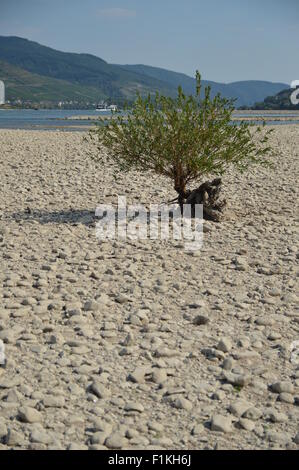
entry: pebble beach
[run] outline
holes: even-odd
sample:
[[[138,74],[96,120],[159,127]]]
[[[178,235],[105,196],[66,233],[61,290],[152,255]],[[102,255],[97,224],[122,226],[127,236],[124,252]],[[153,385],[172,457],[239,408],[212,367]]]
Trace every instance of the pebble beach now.
[[[222,223],[205,222],[203,246],[199,251],[187,252],[178,240],[98,240],[95,231],[95,209],[100,204],[116,204],[118,195],[126,196],[128,203],[161,203],[175,197],[171,182],[161,177],[129,173],[115,178],[107,156],[106,165],[99,165],[87,155],[94,152],[92,145],[83,140],[85,133],[56,131],[0,130],[0,339],[5,348],[6,363],[0,366],[0,449],[185,449],[299,449],[299,323],[298,296],[298,191],[299,127],[293,123],[275,127],[271,137],[273,170],[256,167],[241,175],[230,169],[223,177],[223,186],[228,205],[226,217]]]

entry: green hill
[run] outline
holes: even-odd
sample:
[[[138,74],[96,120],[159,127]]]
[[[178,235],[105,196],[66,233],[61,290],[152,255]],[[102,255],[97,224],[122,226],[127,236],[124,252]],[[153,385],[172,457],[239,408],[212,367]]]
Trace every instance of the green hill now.
[[[284,90],[273,96],[269,96],[264,99],[264,101],[255,103],[252,109],[259,110],[299,110],[299,104],[295,105],[291,103],[291,95],[295,90],[289,88]],[[298,91],[298,97],[299,95],[299,89]]]
[[[96,102],[105,97],[97,87],[84,87],[70,83],[66,81],[62,80],[45,77],[37,74],[31,73],[25,70],[0,60],[0,77],[5,82],[6,90],[6,99],[11,101],[20,100],[28,100],[36,102],[43,101],[52,101],[56,102],[64,100],[69,100],[86,101],[91,100]]]
[[[174,92],[168,85],[150,77],[128,71],[118,66],[109,64],[100,58],[87,54],[83,54],[69,53],[58,51],[29,40],[16,37],[2,37],[0,39],[0,60],[4,61],[34,74],[54,79],[58,79],[85,87],[92,87],[97,88],[102,96],[117,100],[126,99],[133,99],[138,91],[143,94],[159,90],[168,94]]]

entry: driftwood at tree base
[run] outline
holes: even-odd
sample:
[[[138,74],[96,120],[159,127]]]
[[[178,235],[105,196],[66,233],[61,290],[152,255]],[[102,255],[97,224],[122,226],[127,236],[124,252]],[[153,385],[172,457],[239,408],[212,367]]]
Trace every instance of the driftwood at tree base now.
[[[203,204],[203,215],[204,219],[211,220],[217,222],[221,221],[223,215],[223,211],[226,205],[226,199],[221,200],[220,195],[222,184],[221,178],[217,178],[212,181],[208,181],[202,184],[196,189],[192,191],[188,191],[183,197],[179,197],[179,203],[183,212],[183,204],[190,204],[192,217],[195,217],[195,204]]]

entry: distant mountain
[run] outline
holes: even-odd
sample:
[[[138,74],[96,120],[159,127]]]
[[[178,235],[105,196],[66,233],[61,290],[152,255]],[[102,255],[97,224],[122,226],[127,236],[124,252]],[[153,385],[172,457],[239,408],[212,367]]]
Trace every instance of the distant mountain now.
[[[0,60],[4,61],[32,73],[42,76],[66,81],[84,87],[94,87],[98,89],[100,97],[109,97],[116,100],[123,99],[133,99],[138,89],[142,94],[158,90],[166,93],[169,92],[168,85],[152,78],[128,71],[118,66],[112,65],[99,58],[89,54],[81,54],[61,52],[29,40],[16,37],[0,37]]]
[[[237,98],[236,105],[239,106],[248,106],[252,105],[256,102],[264,99],[266,96],[275,94],[288,86],[283,83],[275,83],[264,81],[242,81],[226,84],[203,80],[203,86],[211,86],[212,96],[218,93],[227,98]],[[180,84],[186,93],[190,94],[194,93],[195,87],[195,79],[184,74],[170,71],[165,69],[142,65],[126,65],[122,67],[128,70],[143,74],[159,80],[167,82],[176,88]]]
[[[273,96],[269,96],[264,99],[264,101],[255,103],[256,104],[251,109],[260,110],[299,110],[299,104],[297,105],[292,104],[291,99],[291,95],[295,90],[288,88],[280,92]],[[299,89],[297,95],[299,98]]]
[[[176,95],[177,86],[181,85],[187,94],[195,93],[195,79],[184,74],[145,65],[122,65],[110,64],[102,59],[92,55],[62,52],[19,37],[10,37],[0,36],[0,78],[6,82],[6,99],[25,99],[38,102],[44,100],[56,101],[71,100],[96,102],[103,99],[110,99],[118,103],[126,101],[133,101],[138,91],[143,95],[158,91],[169,96]],[[249,106],[286,88],[286,84],[256,81],[248,81],[226,84],[204,81],[203,85],[210,85],[213,95],[219,92],[225,97],[237,99],[236,106]]]
[[[185,74],[176,72],[170,71],[166,69],[149,66],[139,64],[141,65],[117,65],[123,69],[150,77],[158,80],[168,84],[175,89],[180,85],[181,85],[186,94],[193,94],[195,91],[195,79]]]

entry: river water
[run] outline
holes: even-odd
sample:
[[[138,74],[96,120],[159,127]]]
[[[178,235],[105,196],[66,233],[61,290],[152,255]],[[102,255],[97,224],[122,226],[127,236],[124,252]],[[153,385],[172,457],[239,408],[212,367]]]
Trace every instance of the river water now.
[[[110,111],[82,110],[66,110],[54,109],[50,110],[44,109],[35,110],[29,109],[11,109],[13,110],[0,109],[0,128],[8,129],[51,130],[63,130],[61,131],[73,130],[86,131],[92,124],[93,116],[95,121],[100,116],[108,116],[112,113]],[[299,123],[299,114],[283,113],[256,113],[258,114],[241,112],[234,115],[236,117],[266,117],[269,125],[295,124]],[[281,120],[270,121],[271,116],[276,118],[293,117],[297,117],[298,120],[288,121]],[[78,116],[89,116],[92,120],[81,119],[77,119]],[[257,125],[262,123],[257,121]]]

